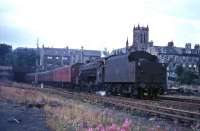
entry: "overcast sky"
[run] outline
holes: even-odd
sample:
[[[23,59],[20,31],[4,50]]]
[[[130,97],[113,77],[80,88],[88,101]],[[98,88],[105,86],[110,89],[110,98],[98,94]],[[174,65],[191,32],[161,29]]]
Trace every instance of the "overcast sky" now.
[[[193,46],[197,43],[200,43],[200,16],[199,14],[200,0],[0,0],[0,42],[5,42],[14,46],[14,48],[19,46],[28,47],[36,47],[36,41],[38,36],[39,40],[40,46],[43,44],[50,47],[60,47],[79,48],[83,45],[85,49],[102,49],[107,48],[110,50],[122,47],[124,48],[127,36],[131,45],[132,43],[132,34],[133,26],[139,24],[145,26],[148,24],[150,29],[150,40],[154,40],[154,45],[166,45],[168,41],[173,40],[176,46],[184,46],[186,42],[191,42]]]

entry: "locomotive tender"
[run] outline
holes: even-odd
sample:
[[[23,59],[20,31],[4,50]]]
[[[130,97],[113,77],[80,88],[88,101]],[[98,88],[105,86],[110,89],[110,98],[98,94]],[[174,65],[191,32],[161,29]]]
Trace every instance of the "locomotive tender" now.
[[[92,92],[96,91],[105,90],[107,94],[117,95],[136,96],[140,98],[147,96],[153,98],[158,96],[156,95],[162,94],[166,87],[166,80],[167,82],[166,73],[166,65],[158,62],[158,58],[155,56],[143,51],[136,51],[124,55],[112,56],[105,58],[100,59],[89,63],[83,64],[77,64],[70,66],[66,66],[55,69],[51,71],[45,72],[36,73],[28,74],[26,78],[33,78],[28,81],[34,81],[36,77],[39,83],[40,82],[52,84],[57,84],[57,85],[61,84],[67,87],[69,85],[74,88],[78,86],[82,90]]]
[[[155,97],[159,94],[161,94],[166,87],[166,68],[165,64],[159,63],[157,57],[146,52],[142,51],[138,51],[136,52],[132,52],[128,54],[119,56],[110,57],[106,62],[104,67],[105,73],[104,83],[105,83],[107,89],[113,94],[121,94],[130,96],[134,96],[136,95],[139,97],[144,97],[142,96],[147,95],[150,97]]]

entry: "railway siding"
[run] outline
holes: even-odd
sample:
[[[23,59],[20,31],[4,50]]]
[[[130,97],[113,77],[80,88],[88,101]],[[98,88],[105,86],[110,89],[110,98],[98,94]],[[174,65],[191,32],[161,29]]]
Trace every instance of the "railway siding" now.
[[[94,95],[95,94],[83,93],[71,92],[64,90],[66,89],[56,88],[57,89],[51,88],[42,88],[44,89],[38,88],[34,88],[30,86],[28,86],[28,88],[22,85],[23,86],[14,86],[20,88],[24,88],[34,90],[39,90],[43,92],[47,92],[50,94],[56,94],[61,95],[65,97],[69,97],[74,99],[87,100],[88,102],[95,103],[104,103],[108,104],[125,109],[127,109],[133,111],[138,110],[136,111],[141,111],[141,112],[157,116],[167,118],[167,119],[178,120],[178,121],[191,124],[192,123],[200,123],[200,113],[196,112],[193,112],[186,110],[175,109],[167,107],[157,105],[153,105],[150,101],[150,103],[146,103],[146,102],[141,100],[139,101],[135,100],[134,102],[134,99],[131,101],[125,98],[124,99],[115,97],[105,97]]]
[[[89,96],[84,96],[84,98],[87,97],[87,99],[94,100],[96,101],[108,103],[117,106],[129,109],[135,111],[133,110],[137,110],[142,111],[146,113],[150,113],[154,115],[159,115],[157,116],[164,117],[162,116],[172,119],[178,119],[179,121],[186,122],[200,122],[200,113],[192,112],[188,111],[180,110],[169,108],[157,106],[150,105],[136,102],[125,101],[117,99],[113,99],[109,97],[102,97],[96,96],[99,98],[94,98],[94,97],[87,95]]]

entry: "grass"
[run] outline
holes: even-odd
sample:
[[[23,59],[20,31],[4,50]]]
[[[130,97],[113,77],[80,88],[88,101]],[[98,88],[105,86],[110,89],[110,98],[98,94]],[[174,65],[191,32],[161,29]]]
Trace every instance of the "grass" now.
[[[28,90],[12,87],[0,87],[0,99],[9,100],[22,104],[27,105],[31,105],[35,106],[40,104],[44,110],[46,114],[46,118],[48,127],[53,130],[58,131],[144,131],[163,131],[166,130],[160,127],[156,127],[153,125],[142,125],[137,121],[133,121],[126,117],[119,117],[113,110],[102,108],[98,108],[87,103],[83,103],[83,102],[76,100],[69,99],[59,96],[41,92],[36,90]]]

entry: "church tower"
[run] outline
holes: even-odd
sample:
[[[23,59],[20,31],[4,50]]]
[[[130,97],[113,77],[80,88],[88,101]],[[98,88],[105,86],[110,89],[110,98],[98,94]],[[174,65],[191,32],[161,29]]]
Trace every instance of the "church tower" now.
[[[136,50],[143,50],[145,51],[147,49],[149,41],[149,28],[147,24],[147,27],[140,27],[140,26],[139,24],[136,28],[134,25],[133,32],[133,45],[132,45],[135,51]]]

